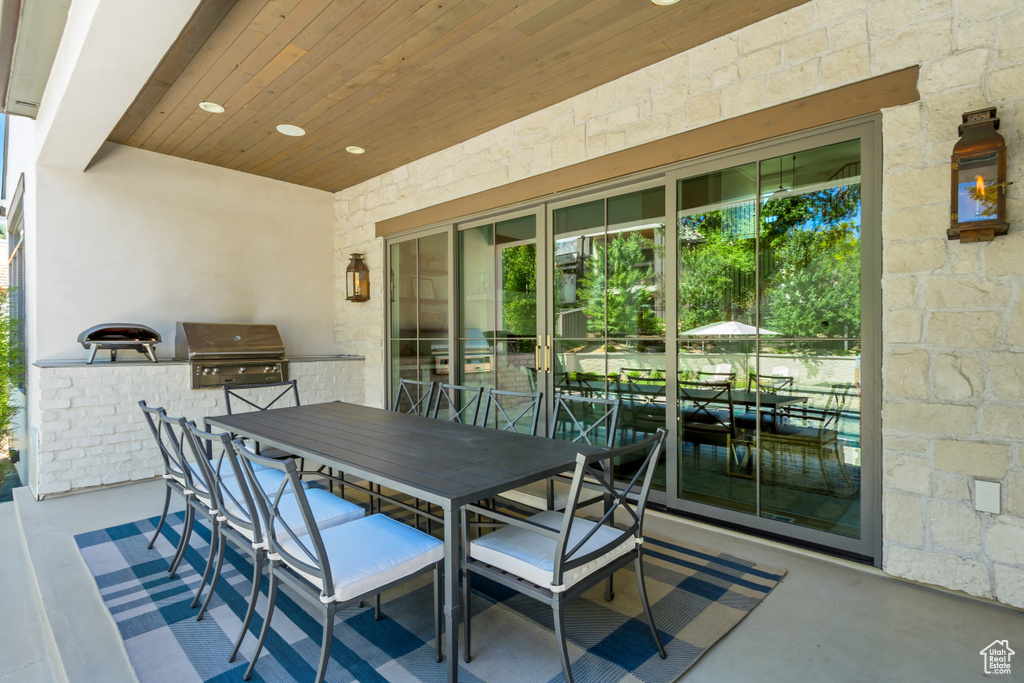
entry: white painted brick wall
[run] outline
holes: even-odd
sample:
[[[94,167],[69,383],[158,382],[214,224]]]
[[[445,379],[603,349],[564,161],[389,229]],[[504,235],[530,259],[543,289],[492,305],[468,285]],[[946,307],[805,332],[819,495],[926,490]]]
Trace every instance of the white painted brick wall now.
[[[1024,255],[1022,224],[1024,92],[1024,4],[1017,0],[816,0],[641,70],[336,194],[336,334],[340,352],[365,354],[366,403],[381,406],[383,394],[383,241],[373,238],[375,222],[656,139],[909,66],[920,65],[920,101],[883,111],[883,303],[884,313],[883,502],[884,569],[895,575],[937,584],[1024,607],[1024,563],[1005,544],[1024,542]],[[1011,234],[987,245],[947,242],[950,155],[962,111],[997,105],[1009,152]],[[343,272],[352,251],[366,253],[375,298],[366,304],[345,302]],[[1003,514],[996,516],[973,511],[973,478],[983,475],[1003,483]],[[977,543],[964,542],[964,530],[976,537]]]
[[[81,367],[33,368],[39,393],[38,450],[34,453],[36,496],[154,477],[163,473],[162,462],[137,401],[145,400],[149,406],[164,407],[171,416],[183,416],[201,423],[203,417],[227,413],[222,389],[193,390],[189,388],[189,366],[185,364],[160,363],[156,364],[101,364]],[[339,400],[363,403],[363,361],[315,361],[289,363],[289,377],[297,380],[302,403],[314,403]]]

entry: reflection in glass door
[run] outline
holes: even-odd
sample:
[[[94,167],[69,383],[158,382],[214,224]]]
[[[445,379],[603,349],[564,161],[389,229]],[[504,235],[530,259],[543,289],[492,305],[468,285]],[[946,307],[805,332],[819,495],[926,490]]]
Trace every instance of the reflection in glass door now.
[[[684,499],[812,529],[861,538],[860,413],[860,140],[853,140],[682,179],[677,184],[679,316],[678,359],[678,491]]]
[[[547,368],[551,391],[594,398],[620,398],[618,426],[612,440],[617,445],[639,441],[666,424],[664,261],[665,257],[665,189],[660,186],[612,195],[602,199],[553,208],[552,215],[552,297],[553,365]],[[627,480],[633,476],[635,460],[615,463],[615,477]],[[568,423],[560,425],[555,437],[574,438],[578,427]],[[653,486],[665,490],[665,469],[660,465]],[[609,436],[603,432],[596,438],[603,446]]]
[[[536,214],[531,214],[463,229],[458,232],[460,325],[458,336],[462,362],[459,374],[443,381],[506,392],[531,393],[538,391],[538,300]],[[488,424],[503,428],[507,419],[519,417],[531,404],[527,397],[503,396],[499,398],[504,412],[494,409],[490,411]],[[527,431],[532,423],[532,414],[515,423],[516,428]],[[544,421],[539,419],[539,432],[543,433]]]

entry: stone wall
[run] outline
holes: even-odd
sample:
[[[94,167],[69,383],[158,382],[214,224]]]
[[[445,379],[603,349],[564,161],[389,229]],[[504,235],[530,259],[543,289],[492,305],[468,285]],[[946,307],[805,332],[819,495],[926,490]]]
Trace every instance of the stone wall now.
[[[883,505],[884,569],[892,574],[1024,607],[1024,298],[1021,287],[1024,259],[1021,190],[1024,167],[1020,129],[1024,119],[1024,5],[1016,0],[981,0],[969,4],[943,0],[815,0],[498,128],[483,135],[338,193],[335,198],[338,287],[350,250],[368,253],[374,291],[382,293],[383,244],[372,237],[375,222],[714,122],[917,64],[921,101],[883,111]],[[950,155],[962,111],[997,105],[1009,151],[1011,234],[990,244],[963,245],[947,241]],[[378,295],[370,305],[345,302],[339,291],[336,319],[339,351],[366,354],[367,402],[379,405],[383,394],[383,297]],[[975,512],[972,487],[978,477],[1002,482],[1002,514]]]
[[[189,389],[189,365],[180,363],[105,363],[88,366],[32,367],[33,385],[39,391],[37,432],[29,438],[36,439],[34,483],[33,489],[36,496],[154,477],[163,473],[162,461],[138,403],[142,399],[150,406],[163,407],[171,416],[182,416],[201,424],[204,417],[226,413],[223,391],[218,389],[194,390]],[[289,378],[298,380],[301,401],[307,403],[341,400],[362,404],[362,361],[319,361],[289,363]]]

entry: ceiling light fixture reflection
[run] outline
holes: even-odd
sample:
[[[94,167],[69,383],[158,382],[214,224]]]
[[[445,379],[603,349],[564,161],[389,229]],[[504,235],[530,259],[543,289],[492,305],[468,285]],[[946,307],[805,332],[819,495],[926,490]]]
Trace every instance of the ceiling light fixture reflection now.
[[[297,137],[305,135],[306,131],[300,127],[289,124],[281,124],[276,127],[277,131],[285,135]]]
[[[364,148],[357,146],[348,146],[345,148],[348,153],[359,155],[357,154],[362,154],[366,151]]]
[[[212,102],[201,102],[198,107],[207,112],[216,114],[223,113],[225,111],[224,107],[216,103]]]

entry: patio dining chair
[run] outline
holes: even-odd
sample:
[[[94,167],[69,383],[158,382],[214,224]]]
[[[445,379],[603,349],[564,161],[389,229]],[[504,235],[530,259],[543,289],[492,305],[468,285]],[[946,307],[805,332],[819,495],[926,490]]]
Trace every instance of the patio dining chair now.
[[[693,443],[695,464],[699,470],[701,447],[705,445],[710,446],[717,452],[718,447],[725,447],[727,460],[727,475],[750,476],[741,470],[747,465],[747,457],[742,463],[736,459],[736,447],[738,438],[741,434],[736,425],[731,383],[727,381],[720,382],[686,381],[680,380],[678,385],[680,412],[682,420],[681,440]],[[734,472],[734,465],[742,466]]]
[[[496,428],[502,431],[511,431],[536,435],[538,429],[543,392],[539,391],[532,392],[520,392],[499,390],[488,388],[481,426]]]
[[[144,399],[137,402],[142,409],[144,417],[156,442],[164,468],[162,478],[165,484],[165,499],[162,512],[154,534],[147,547],[151,549],[164,526],[172,494],[180,495],[186,502],[192,491],[191,471],[181,455],[181,447],[180,438],[184,437],[173,432],[173,422],[169,424],[164,421],[166,414],[164,408],[149,407]],[[183,552],[187,540],[184,533],[179,538],[178,546],[167,570],[173,578],[179,555]],[[186,523],[189,515],[189,509],[186,505]],[[172,442],[178,440],[176,447]]]
[[[425,417],[429,415],[433,404],[436,383],[432,381],[421,381],[402,378],[398,387],[392,409],[397,412],[419,415]]]
[[[222,569],[228,541],[252,559],[254,567],[252,587],[248,607],[229,659],[233,662],[251,622],[259,594],[264,562],[267,556],[268,547],[254,498],[234,450],[230,434],[209,432],[199,429],[193,421],[187,424],[186,439],[203,473],[196,480],[196,496],[209,507],[213,517],[211,547],[216,552],[216,562],[207,595],[197,616],[197,621],[202,619],[213,597]],[[366,513],[362,507],[333,495],[326,490],[315,488],[305,492],[317,526],[322,529],[363,517]],[[297,534],[305,534],[305,527],[295,500],[291,497],[281,501],[282,514]],[[278,487],[285,477],[279,471],[262,467],[254,473],[264,487]],[[209,563],[192,606],[196,607],[209,573]]]
[[[551,607],[563,674],[568,683],[573,681],[567,645],[564,612],[566,604],[629,564],[634,563],[640,601],[660,657],[667,657],[654,622],[647,595],[643,571],[643,526],[646,503],[666,432],[660,428],[654,435],[640,442],[606,452],[589,455],[577,455],[568,504],[563,512],[545,511],[524,519],[476,506],[467,506],[462,509],[463,586],[465,661],[471,662],[471,576],[476,573],[508,588],[545,603]],[[610,483],[594,465],[606,459],[627,457],[637,450],[643,453],[643,462],[630,482],[621,489]],[[600,520],[595,521],[578,516],[584,482],[602,488],[613,501]],[[494,522],[478,522],[472,526],[500,528],[470,542],[468,516],[471,512]]]
[[[442,542],[418,530],[380,514],[374,514],[324,529],[318,527],[307,493],[302,487],[294,461],[269,459],[258,455],[237,438],[233,443],[252,489],[266,535],[270,560],[270,581],[266,612],[257,645],[243,678],[249,680],[268,636],[274,612],[279,583],[283,582],[312,604],[323,610],[324,622],[323,639],[315,683],[322,683],[326,674],[332,646],[335,614],[340,610],[432,570],[434,575],[434,593],[435,659],[441,662],[441,580],[443,549]],[[255,464],[281,471],[285,477],[277,488],[266,486],[256,477]],[[291,500],[298,508],[305,532],[300,534],[284,510]]]
[[[435,419],[440,418],[452,422],[476,425],[483,401],[484,387],[473,387],[453,384],[439,383],[436,386],[436,398],[430,416]],[[444,415],[440,414],[443,409]]]

